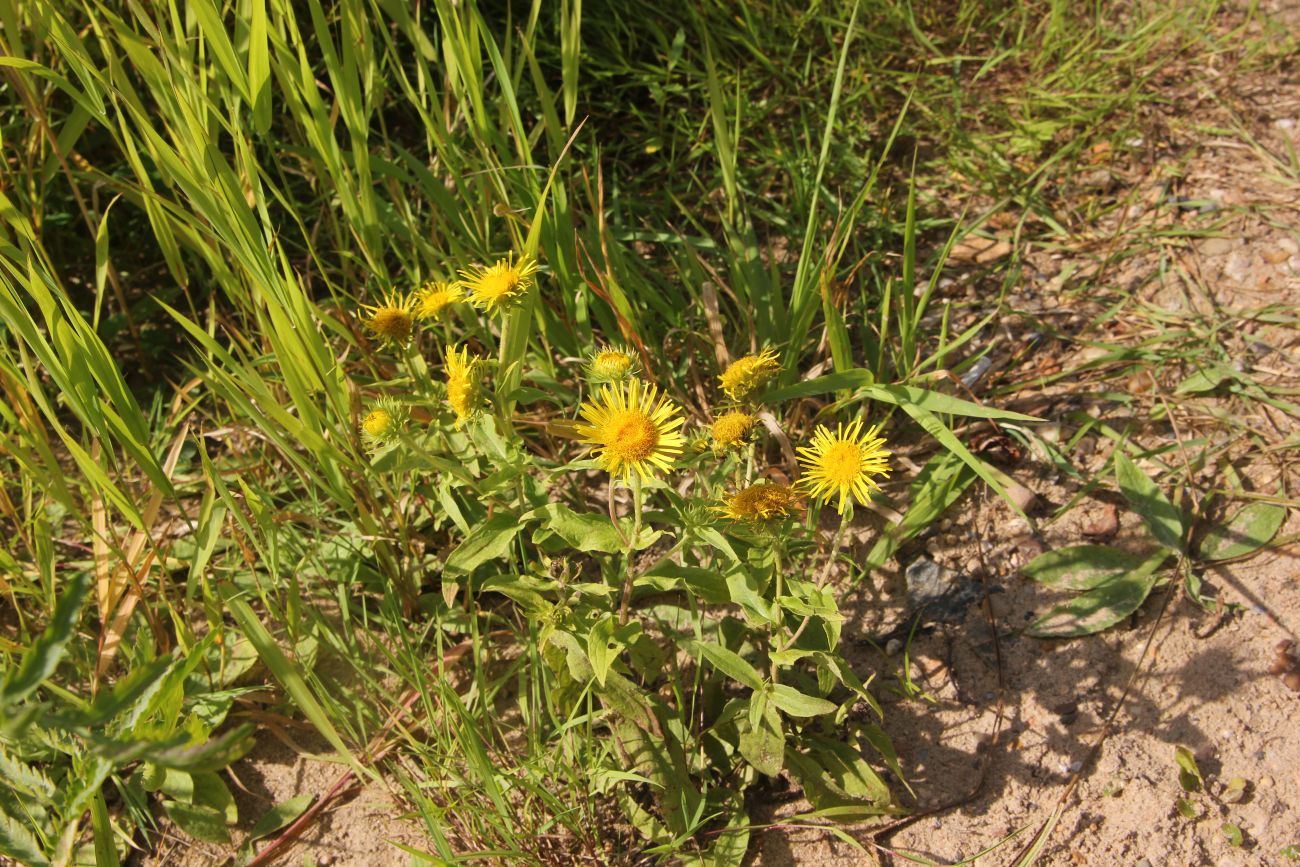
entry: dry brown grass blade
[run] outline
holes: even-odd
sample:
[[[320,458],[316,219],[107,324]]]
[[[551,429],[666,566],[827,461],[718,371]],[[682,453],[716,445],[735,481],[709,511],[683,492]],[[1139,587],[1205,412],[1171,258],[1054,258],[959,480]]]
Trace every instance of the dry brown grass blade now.
[[[96,565],[101,587],[100,604],[101,624],[107,622],[108,626],[102,629],[95,675],[96,683],[101,678],[113,661],[132,613],[143,595],[143,586],[157,554],[152,533],[162,507],[163,491],[154,489],[142,514],[143,522],[148,532],[135,531],[128,537],[124,559],[105,581],[101,572],[97,548]],[[191,425],[187,421],[180,426],[172,442],[162,468],[168,479],[171,479]],[[106,544],[106,534],[96,525],[96,545]],[[106,522],[101,504],[98,514]]]

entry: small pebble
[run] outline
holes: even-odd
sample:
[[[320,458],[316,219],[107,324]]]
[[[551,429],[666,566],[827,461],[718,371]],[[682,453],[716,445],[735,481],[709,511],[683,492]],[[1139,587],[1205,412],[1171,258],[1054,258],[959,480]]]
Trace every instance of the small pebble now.
[[[897,638],[893,638],[888,641],[886,645],[885,651],[888,656],[894,656],[903,650],[903,642]]]
[[[1284,262],[1292,256],[1291,251],[1279,248],[1262,251],[1261,255],[1265,262],[1276,265]]]
[[[1217,237],[1206,239],[1199,244],[1199,251],[1202,255],[1209,256],[1216,256],[1225,254],[1231,251],[1238,246],[1237,240],[1226,238]]]

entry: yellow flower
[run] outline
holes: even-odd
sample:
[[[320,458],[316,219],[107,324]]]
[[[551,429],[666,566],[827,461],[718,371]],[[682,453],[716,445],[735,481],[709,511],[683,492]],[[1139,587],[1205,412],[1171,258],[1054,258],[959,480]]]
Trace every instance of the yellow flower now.
[[[533,278],[538,269],[537,262],[526,255],[516,262],[512,252],[508,258],[498,260],[494,266],[475,265],[459,272],[462,279],[454,285],[469,292],[468,300],[476,306],[484,309],[489,313],[494,313],[518,301],[534,283]]]
[[[478,411],[479,397],[479,385],[477,375],[478,359],[470,360],[467,347],[458,351],[448,343],[445,354],[445,365],[447,380],[447,402],[456,415],[456,426],[460,427]]]
[[[618,382],[627,379],[634,371],[635,359],[631,352],[622,346],[607,346],[591,355],[587,368],[588,378],[592,383]]]
[[[843,514],[850,503],[850,495],[864,506],[870,501],[870,491],[880,489],[873,477],[889,475],[889,451],[884,448],[885,440],[878,436],[879,424],[862,432],[862,421],[857,419],[847,425],[839,424],[835,432],[820,424],[814,432],[811,446],[799,447],[800,461],[805,473],[799,484],[812,496],[828,503],[837,493],[839,497],[838,511]]]
[[[406,414],[404,409],[390,398],[380,398],[369,410],[359,423],[363,440],[370,448],[377,448],[398,438],[406,421]]]
[[[677,406],[665,397],[660,396],[657,387],[633,379],[622,383],[604,385],[597,397],[581,405],[580,414],[587,424],[578,423],[575,430],[582,441],[594,447],[602,467],[614,476],[629,478],[634,472],[646,479],[654,469],[669,471],[671,462],[680,455],[684,442],[679,430],[684,421]]]
[[[800,507],[800,499],[796,491],[789,486],[771,482],[760,482],[742,489],[724,498],[724,504],[712,508],[733,520],[761,521],[786,516]]]
[[[762,350],[758,355],[747,355],[732,362],[719,378],[721,386],[728,396],[739,402],[745,402],[758,395],[766,384],[780,369],[775,351],[769,348]]]
[[[711,430],[714,447],[720,449],[724,449],[739,445],[754,426],[756,420],[754,416],[740,410],[733,410],[722,415],[713,422]]]
[[[393,343],[404,343],[409,339],[414,321],[412,306],[413,299],[409,296],[391,292],[385,294],[380,303],[375,305],[362,305],[364,323],[376,336]]]
[[[416,294],[414,309],[415,318],[420,321],[436,322],[442,318],[446,308],[462,299],[462,292],[455,286],[439,281],[429,281]]]

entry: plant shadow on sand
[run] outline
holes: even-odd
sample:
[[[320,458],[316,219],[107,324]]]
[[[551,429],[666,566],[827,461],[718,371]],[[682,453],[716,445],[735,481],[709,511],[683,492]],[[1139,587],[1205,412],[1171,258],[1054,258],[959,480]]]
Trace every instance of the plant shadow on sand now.
[[[1221,619],[1161,585],[1137,612],[1101,635],[1072,640],[1041,639],[1022,634],[1021,627],[1060,599],[1008,567],[987,578],[988,600],[999,630],[995,641],[982,591],[961,623],[921,624],[907,642],[906,606],[899,573],[880,573],[880,587],[857,587],[845,597],[847,655],[861,674],[878,673],[873,688],[885,707],[885,724],[915,798],[902,794],[903,803],[919,817],[878,841],[885,847],[946,864],[969,858],[1014,832],[1021,832],[993,856],[998,864],[1026,845],[1077,773],[1081,782],[1040,863],[1070,864],[1081,839],[1093,838],[1101,858],[1125,852],[1193,859],[1214,858],[1196,841],[1195,826],[1175,813],[1179,797],[1201,798],[1199,809],[1237,822],[1239,809],[1267,841],[1248,838],[1245,847],[1270,854],[1290,842],[1269,817],[1283,814],[1295,784],[1284,777],[1296,751],[1284,735],[1293,698],[1267,669],[1268,647],[1295,627],[1296,615],[1290,556],[1277,552],[1260,556],[1258,566],[1218,567],[1207,572],[1226,602],[1241,606]],[[808,809],[795,792],[774,792],[761,815],[778,826],[763,833],[752,863],[763,865],[861,863],[862,853],[822,832],[782,826],[783,819]],[[1242,775],[1251,780],[1252,796],[1233,809],[1179,789],[1175,750],[1180,745],[1192,751],[1211,791],[1224,779]],[[1155,853],[1144,847],[1146,835],[1191,839],[1182,848],[1166,839]],[[887,634],[901,623],[903,639],[889,647],[863,636]],[[1094,745],[1122,701],[1102,748],[1091,758]],[[909,698],[900,675],[906,659],[915,693]],[[875,828],[863,828],[852,834],[870,849]],[[881,863],[905,863],[905,859],[880,850]],[[1276,608],[1253,599],[1284,598]]]

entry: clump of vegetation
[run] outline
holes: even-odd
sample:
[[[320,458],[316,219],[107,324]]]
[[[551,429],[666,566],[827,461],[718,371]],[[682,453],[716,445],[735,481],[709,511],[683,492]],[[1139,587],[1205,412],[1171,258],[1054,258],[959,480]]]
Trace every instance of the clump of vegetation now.
[[[240,816],[222,770],[248,753],[268,712],[303,721],[355,776],[395,779],[441,860],[488,852],[508,863],[633,857],[739,863],[749,843],[755,786],[780,774],[802,786],[817,822],[852,822],[900,813],[903,779],[865,675],[844,661],[837,583],[855,581],[928,526],[977,478],[1004,494],[1009,480],[953,431],[958,418],[1026,425],[1033,417],[986,406],[947,384],[980,361],[987,316],[959,328],[939,285],[948,252],[972,224],[927,212],[917,172],[962,195],[1009,186],[1028,212],[1045,209],[1046,166],[1068,167],[1093,127],[1122,136],[1158,34],[1176,33],[1176,17],[1068,19],[1058,8],[1040,28],[1038,4],[963,4],[943,37],[908,4],[625,5],[617,15],[583,16],[581,4],[287,2],[77,3],[5,6],[0,120],[10,181],[0,189],[0,501],[3,683],[0,708],[0,852],[26,863],[114,863],[154,842],[163,816],[194,838],[225,844]],[[1013,123],[992,107],[968,124],[964,85],[1009,65],[1037,70],[1061,61],[1045,96],[1025,85]],[[864,564],[842,556],[847,531],[871,503],[888,505]],[[310,806],[300,797],[270,809],[244,840],[243,856]],[[914,478],[894,471],[890,442],[922,443]],[[1011,261],[986,281],[992,295],[1016,278]],[[1069,45],[1125,49],[1090,60]]]

